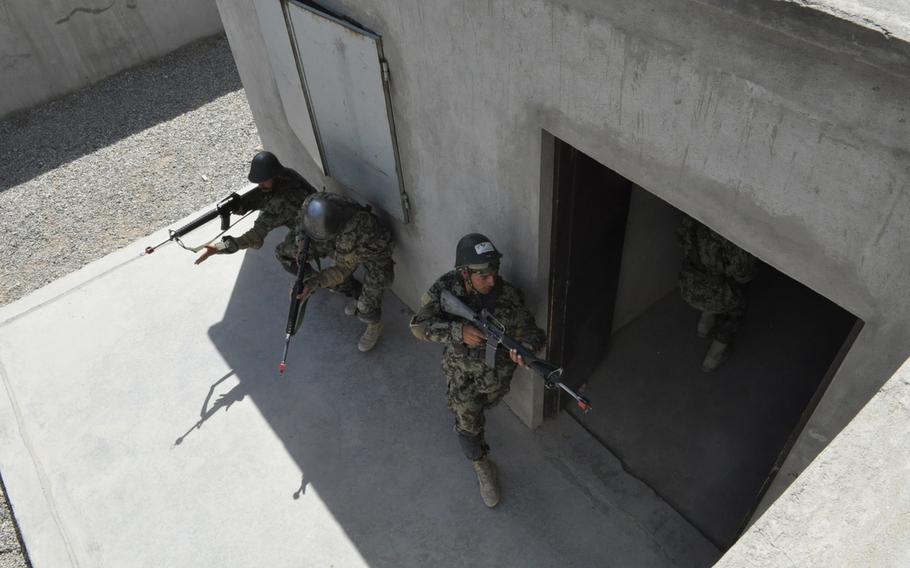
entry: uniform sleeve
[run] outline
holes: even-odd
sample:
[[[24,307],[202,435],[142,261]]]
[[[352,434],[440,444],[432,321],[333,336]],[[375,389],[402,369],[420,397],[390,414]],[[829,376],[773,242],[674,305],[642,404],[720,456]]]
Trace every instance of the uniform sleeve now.
[[[295,215],[297,211],[290,211],[289,204],[279,197],[274,197],[267,202],[255,221],[251,229],[235,239],[240,249],[252,248],[256,249],[260,248],[269,232],[276,228],[287,224]]]
[[[446,344],[459,343],[463,342],[461,321],[455,321],[444,313],[440,306],[439,299],[442,288],[440,282],[436,282],[421,298],[421,307],[411,320],[410,325],[412,333],[420,339]]]
[[[331,288],[343,283],[353,273],[353,269],[350,269],[344,266],[335,265],[317,272],[305,280],[305,284],[310,287],[317,288]]]
[[[520,298],[515,307],[515,313],[509,330],[508,331],[513,338],[526,345],[533,352],[538,352],[546,345],[546,334],[537,326],[533,315]]]

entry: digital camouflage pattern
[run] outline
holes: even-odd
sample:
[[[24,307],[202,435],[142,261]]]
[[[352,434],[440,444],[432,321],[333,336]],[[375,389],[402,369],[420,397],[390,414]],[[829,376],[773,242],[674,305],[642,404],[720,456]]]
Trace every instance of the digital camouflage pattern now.
[[[525,306],[523,296],[519,290],[498,276],[494,289],[487,295],[467,292],[459,271],[450,271],[439,278],[421,298],[421,307],[410,323],[416,334],[425,339],[444,344],[442,367],[447,380],[447,397],[449,409],[455,414],[457,431],[481,437],[484,429],[484,410],[497,404],[509,390],[516,364],[511,361],[508,351],[501,346],[497,349],[495,369],[488,367],[484,362],[485,346],[471,348],[463,343],[462,331],[465,320],[444,312],[440,304],[440,293],[447,289],[476,312],[484,308],[505,326],[506,333],[536,352],[544,346],[546,339],[544,332],[536,326],[533,315]]]
[[[685,216],[677,231],[678,240],[683,249],[684,257],[679,277],[680,290],[684,300],[693,307],[704,312],[718,314],[714,331],[714,338],[727,344],[733,338],[745,311],[746,299],[743,285],[753,279],[757,268],[757,261],[755,257],[689,216]]]
[[[238,237],[225,239],[229,246],[222,252],[230,254],[247,248],[260,249],[268,233],[279,227],[284,226],[290,229],[284,240],[275,247],[276,258],[286,270],[296,275],[296,257],[297,247],[295,230],[298,212],[304,200],[316,191],[302,176],[292,169],[285,168],[283,172],[274,178],[272,190],[261,192],[258,200],[250,204],[249,210],[261,210],[251,229]]]
[[[380,321],[382,299],[385,289],[391,285],[394,279],[394,262],[392,258],[393,242],[391,233],[369,209],[344,196],[326,193],[326,197],[336,205],[348,208],[352,215],[335,237],[322,241],[312,240],[310,259],[330,258],[335,265],[309,275],[305,282],[310,287],[328,288],[357,297],[357,313],[362,322],[373,323]],[[302,221],[303,210],[300,210],[296,226],[296,239],[305,238]],[[362,286],[352,276],[357,266],[363,266],[364,272]]]

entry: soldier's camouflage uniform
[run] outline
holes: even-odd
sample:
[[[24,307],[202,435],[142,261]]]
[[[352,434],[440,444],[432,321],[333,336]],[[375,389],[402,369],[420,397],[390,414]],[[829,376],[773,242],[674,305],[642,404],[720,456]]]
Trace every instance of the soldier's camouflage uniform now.
[[[713,334],[715,340],[729,344],[737,330],[745,311],[746,301],[743,284],[749,282],[755,275],[757,263],[756,258],[689,216],[685,216],[677,231],[677,238],[683,249],[684,257],[679,277],[680,290],[684,300],[693,307],[704,312],[717,314]]]
[[[352,200],[338,194],[324,193],[327,199],[342,207],[347,207],[354,211],[353,215],[333,238],[321,241],[312,239],[309,259],[330,258],[335,265],[313,273],[305,281],[306,285],[316,288],[323,287],[357,298],[357,314],[360,320],[369,323],[380,322],[383,291],[392,284],[394,277],[393,242],[391,233],[369,209]],[[364,272],[362,284],[352,277],[357,266],[363,266]],[[297,239],[305,238],[302,220],[303,210],[297,224]]]
[[[251,229],[238,237],[229,237],[225,239],[226,248],[223,252],[229,254],[246,248],[260,249],[269,232],[279,227],[284,226],[290,229],[283,241],[275,247],[275,256],[285,269],[296,275],[296,255],[297,251],[296,234],[297,215],[304,200],[316,190],[302,176],[292,169],[287,168],[273,179],[273,186],[271,190],[261,192],[258,199],[250,203],[249,210],[261,210]]]
[[[463,343],[462,331],[465,320],[444,312],[440,305],[440,295],[443,290],[448,290],[479,314],[484,307],[505,326],[506,334],[518,340],[535,352],[544,346],[546,339],[544,332],[536,326],[533,315],[525,306],[522,294],[519,290],[498,276],[493,291],[485,295],[467,292],[461,274],[457,271],[451,271],[439,278],[421,298],[421,307],[410,323],[413,328],[417,328],[424,339],[444,344],[442,367],[447,380],[447,397],[449,409],[455,414],[457,431],[482,438],[485,424],[484,410],[497,404],[508,391],[516,364],[511,361],[508,350],[501,346],[497,349],[495,370],[485,364],[485,346],[469,347]]]

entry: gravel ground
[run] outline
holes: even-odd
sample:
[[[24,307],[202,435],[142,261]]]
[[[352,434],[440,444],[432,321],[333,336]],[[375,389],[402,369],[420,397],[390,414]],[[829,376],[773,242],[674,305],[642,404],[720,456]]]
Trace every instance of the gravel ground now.
[[[2,484],[0,484],[0,568],[24,568],[28,566],[21,549],[17,536],[15,527]]]
[[[245,185],[249,161],[261,144],[226,38],[220,36],[193,44],[154,62],[126,71],[60,99],[0,120],[0,305],[7,304],[131,242],[177,220]],[[4,493],[0,489],[0,568],[26,567]]]
[[[0,305],[6,304],[128,243],[221,198],[244,184],[249,161],[260,142],[226,39],[222,36],[194,44],[150,64],[121,73],[63,98],[0,121],[0,273]]]

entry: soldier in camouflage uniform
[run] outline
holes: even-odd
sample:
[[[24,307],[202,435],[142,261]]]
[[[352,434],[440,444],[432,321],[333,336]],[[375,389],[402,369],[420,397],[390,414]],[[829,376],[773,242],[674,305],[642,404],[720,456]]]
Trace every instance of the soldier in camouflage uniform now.
[[[311,271],[304,281],[307,288],[300,296],[302,300],[315,288],[326,288],[345,293],[355,298],[345,309],[345,313],[356,316],[368,326],[358,342],[358,349],[364,353],[374,347],[382,331],[381,308],[384,290],[392,284],[394,278],[393,243],[391,233],[367,207],[341,195],[326,193],[317,193],[308,198],[302,205],[297,226],[297,240],[311,239],[309,260],[327,258],[333,260],[333,265],[318,271]],[[363,266],[363,285],[352,277],[357,266]]]
[[[702,365],[704,371],[713,371],[726,360],[729,348],[744,314],[746,305],[744,284],[752,280],[756,271],[757,261],[753,256],[689,216],[685,216],[677,231],[678,240],[683,249],[684,257],[679,277],[680,289],[683,299],[701,312],[696,331],[701,338],[714,337],[706,355]]]
[[[495,369],[485,365],[485,337],[480,330],[456,316],[444,312],[440,305],[440,293],[447,289],[476,312],[485,309],[505,326],[506,333],[524,344],[532,351],[540,350],[545,344],[545,333],[535,325],[533,314],[525,307],[522,292],[498,276],[500,254],[485,236],[475,233],[462,237],[456,249],[456,269],[441,276],[421,298],[421,307],[410,323],[412,332],[419,338],[444,344],[442,367],[447,380],[447,406],[455,414],[455,429],[463,452],[472,462],[478,479],[482,499],[488,507],[494,507],[500,499],[495,467],[488,456],[489,449],[484,439],[485,410],[497,404],[509,390],[512,376],[517,364],[525,365],[521,357],[514,351],[509,352],[500,347],[496,353]]]
[[[297,247],[295,231],[299,209],[306,198],[316,191],[298,172],[283,166],[272,152],[263,151],[258,153],[252,160],[248,178],[251,182],[259,184],[260,193],[258,199],[250,203],[248,211],[240,211],[241,214],[254,210],[261,210],[251,230],[238,237],[226,236],[220,242],[206,246],[206,251],[194,262],[198,265],[214,254],[231,254],[247,248],[260,249],[268,233],[282,225],[290,229],[284,240],[275,248],[275,255],[285,269],[296,275],[296,255]]]

